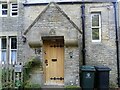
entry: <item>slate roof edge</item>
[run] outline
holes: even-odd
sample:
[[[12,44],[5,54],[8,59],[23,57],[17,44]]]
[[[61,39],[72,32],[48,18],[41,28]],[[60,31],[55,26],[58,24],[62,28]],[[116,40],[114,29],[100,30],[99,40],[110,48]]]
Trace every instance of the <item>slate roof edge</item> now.
[[[116,0],[84,0],[84,4],[85,3],[106,3],[119,2]],[[24,2],[23,4],[24,6],[35,5],[45,5],[51,3],[49,2],[36,2],[38,3],[32,2],[34,3],[30,2],[31,3],[27,2]],[[54,3],[61,4],[79,4],[83,2],[83,1],[58,1]]]

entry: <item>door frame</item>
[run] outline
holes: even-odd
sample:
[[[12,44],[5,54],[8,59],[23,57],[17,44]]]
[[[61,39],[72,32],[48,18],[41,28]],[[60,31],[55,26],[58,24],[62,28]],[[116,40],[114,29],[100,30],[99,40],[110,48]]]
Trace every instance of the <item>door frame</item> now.
[[[64,64],[65,58],[64,59],[65,54],[64,43],[64,36],[42,36],[41,39],[42,37],[43,47],[42,45],[43,51],[42,50],[43,56],[43,69],[44,75],[43,73],[44,81],[44,85],[51,85],[51,84],[47,84],[46,81],[46,66],[44,61],[45,61],[44,48],[44,41],[48,40],[51,41],[57,40],[61,40],[63,44],[63,51],[64,49],[63,54],[63,77],[64,79],[64,70],[65,72],[64,68]],[[54,84],[55,85],[64,85],[64,80],[63,80],[63,84]],[[53,84],[52,84],[52,85],[53,85]]]

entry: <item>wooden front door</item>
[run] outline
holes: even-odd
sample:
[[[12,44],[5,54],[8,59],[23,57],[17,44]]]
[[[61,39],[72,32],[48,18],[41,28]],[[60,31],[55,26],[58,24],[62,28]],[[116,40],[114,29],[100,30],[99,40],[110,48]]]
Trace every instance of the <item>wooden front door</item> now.
[[[64,45],[63,40],[45,40],[44,42],[43,40],[44,46],[44,55],[45,71],[45,83],[49,85],[56,85],[63,84],[64,82]]]

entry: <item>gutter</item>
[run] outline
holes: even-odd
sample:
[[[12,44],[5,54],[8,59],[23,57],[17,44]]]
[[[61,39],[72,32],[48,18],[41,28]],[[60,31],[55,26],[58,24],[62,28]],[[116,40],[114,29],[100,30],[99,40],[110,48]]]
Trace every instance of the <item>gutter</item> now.
[[[115,26],[116,40],[116,46],[117,60],[117,80],[118,82],[117,83],[119,88],[120,86],[120,75],[119,62],[119,45],[118,32],[118,28],[117,15],[117,1],[115,2],[113,2],[114,10],[115,22]]]
[[[106,2],[104,3],[109,2],[117,2],[114,0],[66,0],[68,1],[64,0],[54,0],[51,2],[54,2],[58,4],[79,4],[84,2],[89,3],[99,3]],[[32,6],[37,5],[46,5],[50,3],[51,1],[52,0],[48,0],[46,1],[43,0],[39,1],[41,0],[36,1],[38,0],[33,1],[35,0],[31,1],[27,1],[27,0],[24,2],[22,2],[24,6],[30,6],[34,5]]]
[[[85,5],[83,0],[81,7],[81,11],[82,13],[81,17],[82,21],[82,29],[83,33],[82,38],[82,53],[83,61],[83,65],[86,65],[86,56],[85,58],[86,54],[85,43]]]

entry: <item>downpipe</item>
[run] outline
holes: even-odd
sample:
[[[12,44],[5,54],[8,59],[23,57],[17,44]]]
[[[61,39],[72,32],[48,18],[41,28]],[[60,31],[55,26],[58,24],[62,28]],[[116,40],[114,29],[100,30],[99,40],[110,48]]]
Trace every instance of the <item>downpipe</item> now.
[[[118,29],[117,16],[117,2],[113,2],[114,10],[115,23],[115,27],[116,39],[116,46],[117,60],[117,79],[118,83],[117,81],[118,87],[120,87],[120,75],[119,62],[119,46],[118,33]]]
[[[81,10],[82,14],[81,16],[82,22],[82,29],[83,33],[82,38],[82,51],[83,61],[83,65],[86,65],[86,56],[85,58],[86,54],[85,43],[85,6],[84,1],[81,6]]]

